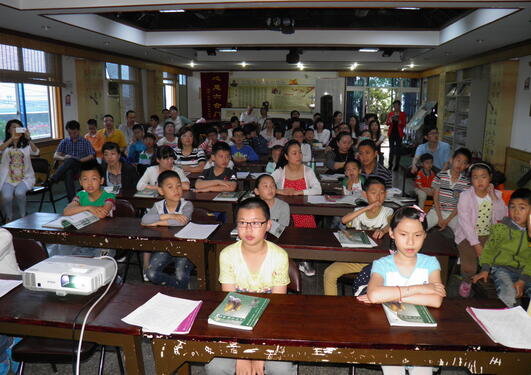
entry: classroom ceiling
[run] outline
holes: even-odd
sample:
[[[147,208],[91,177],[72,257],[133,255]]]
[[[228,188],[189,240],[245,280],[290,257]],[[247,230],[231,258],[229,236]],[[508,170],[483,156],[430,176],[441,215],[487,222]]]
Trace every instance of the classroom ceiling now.
[[[158,0],[156,5],[145,0],[69,0],[0,0],[0,24],[3,28],[151,61],[199,71],[208,70],[300,70],[342,71],[355,70],[421,71],[458,61],[506,46],[531,40],[531,2],[503,0],[497,2],[449,0],[444,2],[422,1],[336,1],[302,2],[274,0],[217,2],[213,0],[196,0],[192,3]],[[366,47],[377,52],[363,52]]]

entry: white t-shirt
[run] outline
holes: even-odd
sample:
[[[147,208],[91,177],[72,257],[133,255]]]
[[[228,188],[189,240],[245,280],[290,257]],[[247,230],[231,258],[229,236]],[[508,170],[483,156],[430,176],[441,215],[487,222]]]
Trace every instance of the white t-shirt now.
[[[370,230],[381,229],[388,225],[388,217],[393,216],[393,209],[389,207],[382,206],[379,213],[376,217],[372,218],[368,218],[365,212],[350,221],[347,225],[348,228],[354,228],[358,230]],[[355,209],[355,211],[361,209],[361,207]]]

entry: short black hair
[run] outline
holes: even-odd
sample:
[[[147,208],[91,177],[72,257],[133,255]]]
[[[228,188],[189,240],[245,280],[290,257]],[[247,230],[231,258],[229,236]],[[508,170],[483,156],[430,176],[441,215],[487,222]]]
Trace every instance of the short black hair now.
[[[133,110],[128,110],[127,112],[126,110],[125,116],[126,114],[126,119],[128,115],[132,113],[137,113]]]
[[[65,128],[68,130],[78,130],[80,129],[80,125],[78,121],[74,120],[71,120],[66,123]]]
[[[102,117],[104,118],[112,118],[110,119],[114,120],[114,118],[111,114],[107,114]]]
[[[240,123],[239,118],[236,116],[232,116],[230,119],[230,123],[237,121],[239,123]]]
[[[100,178],[103,177],[103,172],[102,168],[98,162],[93,159],[88,161],[81,163],[80,170],[80,174],[85,171],[95,171],[99,174]]]
[[[517,188],[511,195],[509,201],[509,205],[513,200],[517,199],[521,199],[526,200],[531,206],[531,190],[527,188]]]
[[[394,100],[392,104],[393,104],[393,105],[397,103],[400,104],[401,104],[401,101],[397,99],[398,100]]]
[[[300,128],[297,128],[293,129],[292,134],[293,137],[295,134],[295,133],[299,132],[303,134],[304,136],[304,131],[303,129],[299,127]]]
[[[144,137],[143,137],[144,139],[149,138],[154,139],[152,140],[156,141],[156,138],[154,134],[150,133],[145,133]]]
[[[277,133],[281,133],[282,135],[283,138],[285,134],[285,131],[283,127],[279,126],[275,126],[274,129],[273,134]]]
[[[244,133],[244,129],[241,127],[237,127],[235,128],[234,128],[232,132],[233,134],[233,136],[238,132]]]
[[[366,139],[362,141],[361,141],[359,145],[358,146],[358,150],[363,146],[368,146],[374,150],[372,151],[377,151],[377,147],[374,141],[370,139]]]
[[[391,218],[390,223],[390,227],[393,231],[403,218],[407,218],[420,221],[425,232],[428,226],[426,214],[422,211],[417,208],[410,206],[404,206],[397,209]]]
[[[345,164],[344,168],[346,169],[347,164],[352,163],[356,164],[358,168],[359,169],[361,170],[362,169],[362,165],[360,161],[357,159],[348,159],[345,163]]]
[[[177,178],[180,182],[181,180],[179,176],[175,171],[171,170],[167,170],[159,174],[157,181],[158,186],[162,186],[162,185],[166,179],[173,178]]]
[[[300,117],[300,112],[297,110],[292,110],[290,113],[290,118],[293,117],[294,114],[298,114]]]
[[[231,153],[231,149],[229,145],[225,142],[223,141],[219,141],[215,143],[212,148],[212,154],[215,154],[220,151],[225,151],[229,152],[229,154]]]
[[[219,130],[220,135],[222,133],[227,133],[228,135],[228,129],[227,129],[223,127]]]
[[[472,154],[470,150],[466,148],[462,147],[462,148],[457,149],[453,154],[452,158],[454,158],[458,156],[458,155],[462,155],[466,157],[469,164],[472,159]]]
[[[253,197],[244,200],[237,205],[236,216],[237,216],[241,208],[242,209],[251,209],[258,208],[262,210],[264,214],[266,220],[270,220],[270,213],[269,206],[261,199],[257,197]]]
[[[164,134],[168,125],[172,125],[174,128],[175,130],[175,124],[171,121],[166,121],[163,126],[163,132]]]
[[[102,153],[108,150],[110,151],[112,150],[116,150],[119,154],[120,152],[120,148],[118,144],[114,142],[105,142],[102,147]]]
[[[253,132],[257,132],[257,129],[255,125],[251,123],[247,123],[249,124],[245,124],[243,128],[244,134],[247,135],[251,134]],[[234,131],[233,132],[234,134]]]
[[[366,191],[368,190],[370,186],[375,184],[379,184],[383,186],[385,190],[387,190],[385,182],[381,177],[375,176],[371,176],[369,177],[368,177],[363,186],[363,190]]]
[[[310,127],[311,128],[307,128],[305,131],[305,133],[309,131],[314,132],[316,131],[314,129]]]
[[[172,110],[178,111],[177,107],[175,105],[171,105],[173,106],[170,106],[169,110],[171,111]]]
[[[423,162],[428,160],[432,160],[434,159],[432,154],[428,153],[425,153],[421,155],[419,161],[420,159],[420,163],[424,163]]]
[[[271,151],[276,150],[283,150],[283,146],[282,145],[278,145],[278,144],[274,146],[271,148]]]
[[[95,119],[90,119],[88,120],[87,121],[87,125],[92,125],[97,127],[97,120]]]
[[[155,120],[158,122],[160,121],[159,118],[159,116],[155,114],[153,115],[152,116],[151,114],[150,119]]]
[[[134,125],[133,125],[132,129],[133,131],[139,129],[143,131],[144,131],[144,125],[142,124],[136,124]]]
[[[158,148],[156,154],[156,159],[163,160],[161,159],[173,158],[175,161],[177,158],[175,152],[173,148],[167,145]]]
[[[218,134],[218,132],[216,128],[215,127],[211,127],[207,129],[206,134],[211,134],[213,133]]]
[[[428,126],[423,129],[423,136],[427,136],[430,132],[434,130],[438,133],[438,128],[434,126]]]

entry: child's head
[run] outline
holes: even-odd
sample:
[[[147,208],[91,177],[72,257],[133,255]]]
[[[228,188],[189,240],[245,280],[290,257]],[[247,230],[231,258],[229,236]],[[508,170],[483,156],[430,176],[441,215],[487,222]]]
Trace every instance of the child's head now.
[[[390,236],[395,242],[398,251],[402,256],[411,257],[415,256],[422,247],[423,244],[426,237],[427,223],[426,213],[418,207],[414,206],[400,207],[393,215],[390,222]]]
[[[150,148],[154,147],[156,141],[156,137],[152,134],[150,133],[148,133],[144,135],[143,142],[147,149],[152,149]]]
[[[275,198],[276,192],[276,185],[274,180],[272,176],[268,174],[262,174],[257,178],[256,185],[254,192],[256,195],[265,201],[270,201]]]
[[[219,132],[219,139],[222,140],[227,140],[228,138],[228,130],[224,128],[221,128]]]
[[[274,128],[274,137],[277,139],[282,139],[284,137],[285,133],[284,129],[282,127],[278,127],[278,126]]]
[[[150,116],[150,126],[154,128],[158,126],[160,120],[159,119],[158,115],[155,114]]]
[[[425,171],[429,171],[432,169],[433,165],[433,155],[429,153],[425,153],[420,156],[420,163],[423,169],[427,170]]]
[[[86,162],[81,163],[80,171],[80,175],[79,182],[82,187],[89,195],[100,191],[100,186],[104,183],[103,172],[101,167],[96,160],[91,160]]]
[[[292,110],[290,113],[290,118],[292,119],[301,117],[300,116],[300,112],[296,110]]]
[[[269,119],[266,119],[264,123],[264,127],[268,129],[272,129],[274,128],[274,124],[272,120],[273,119],[267,118]]]
[[[512,193],[509,202],[509,217],[517,224],[523,227],[527,225],[528,218],[531,213],[531,190],[527,188],[519,188]]]
[[[251,246],[259,245],[265,238],[267,232],[271,226],[269,206],[260,198],[248,198],[237,205],[237,222],[238,234],[244,245]]]
[[[283,147],[284,146],[279,145],[275,145],[271,150],[271,156],[272,160],[276,163],[278,163],[279,160],[282,153]]]
[[[319,117],[315,122],[315,124],[316,130],[321,131],[324,129],[324,124],[323,120]]]
[[[292,135],[293,139],[300,143],[301,144],[303,143],[304,139],[304,133],[302,129],[301,128],[297,128],[293,130]]]
[[[216,142],[212,148],[212,154],[211,158],[213,161],[215,166],[219,168],[223,168],[224,169],[228,167],[231,157],[231,150],[229,145],[226,142],[220,141]]]
[[[232,116],[230,120],[230,123],[233,129],[240,126],[240,122],[237,116]]]
[[[238,127],[234,129],[233,130],[233,140],[236,146],[238,146],[238,147],[242,145],[244,140],[244,133],[243,128],[239,127]]]
[[[108,165],[112,166],[119,162],[120,158],[120,150],[119,145],[113,142],[105,142],[102,147],[103,159],[107,165]]]
[[[167,170],[159,174],[157,181],[158,186],[157,188],[160,195],[164,197],[167,201],[172,202],[179,202],[182,196],[182,189],[181,180],[179,176],[175,171],[171,170]]]
[[[94,119],[89,119],[87,122],[87,126],[89,134],[94,135],[96,134],[97,130],[97,121]]]
[[[169,146],[165,145],[157,149],[156,158],[158,165],[159,163],[159,168],[163,169],[164,170],[169,170],[173,169],[173,165],[176,159],[175,151]]]
[[[218,131],[213,127],[212,127],[207,130],[207,139],[211,142],[209,143],[214,144],[217,142],[218,136]]]
[[[135,124],[132,129],[133,129],[133,131],[134,139],[137,141],[142,141],[144,136],[144,126],[141,124]]]
[[[356,159],[351,159],[353,160],[348,160],[345,164],[344,171],[345,169],[345,175],[350,179],[356,179],[360,175],[361,169],[361,163],[360,161]]]
[[[251,139],[257,136],[257,130],[255,125],[251,123],[244,125],[244,133],[247,139]]]
[[[305,131],[304,136],[305,141],[311,144],[313,141],[315,137],[314,129],[313,128],[309,128]]]
[[[364,129],[360,134],[360,138],[366,139],[370,139],[371,138],[371,134],[369,130],[368,129]]]
[[[375,142],[369,139],[365,139],[359,143],[358,147],[359,155],[359,159],[363,166],[368,166],[375,162],[378,155],[377,152],[377,148]]]
[[[385,181],[379,177],[373,176],[368,178],[365,182],[364,187],[364,195],[367,199],[368,203],[371,204],[376,203],[381,206],[384,202],[386,197],[386,190]]]
[[[470,151],[466,148],[458,148],[454,153],[451,160],[451,169],[455,172],[461,173],[462,172],[467,168],[472,158],[472,155]]]
[[[485,193],[487,192],[492,179],[493,169],[490,163],[485,162],[481,162],[475,163],[470,166],[469,171],[471,183],[475,191],[479,193]]]

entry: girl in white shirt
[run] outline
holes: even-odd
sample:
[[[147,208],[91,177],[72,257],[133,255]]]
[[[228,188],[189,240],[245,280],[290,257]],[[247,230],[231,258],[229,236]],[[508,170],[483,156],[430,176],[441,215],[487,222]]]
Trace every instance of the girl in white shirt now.
[[[137,184],[137,190],[140,191],[147,189],[152,190],[157,190],[157,181],[159,174],[167,170],[174,170],[180,177],[183,190],[190,190],[190,183],[183,170],[174,164],[176,157],[175,153],[170,146],[163,146],[158,148],[156,158],[158,165],[148,167]]]
[[[322,144],[323,147],[327,145],[330,139],[330,130],[324,128],[324,123],[320,118],[316,121],[315,126],[315,139],[319,141],[318,142]]]
[[[31,140],[29,131],[26,129],[23,133],[17,132],[16,128],[23,129],[21,121],[17,119],[13,119],[8,121],[5,128],[5,140],[0,146],[0,151],[2,154],[0,165],[0,185],[3,210],[7,221],[26,216],[26,193],[33,188],[35,181],[35,174],[31,162],[30,156],[34,156],[39,155],[39,150]],[[13,212],[13,201],[16,200],[18,211],[15,215]]]

